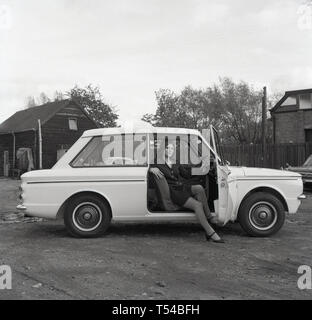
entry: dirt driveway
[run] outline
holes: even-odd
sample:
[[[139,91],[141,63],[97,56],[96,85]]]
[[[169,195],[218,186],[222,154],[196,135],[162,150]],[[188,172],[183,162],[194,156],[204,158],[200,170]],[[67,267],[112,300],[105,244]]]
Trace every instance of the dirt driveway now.
[[[47,221],[26,223],[30,221],[0,221],[0,265],[10,265],[13,273],[13,290],[0,290],[0,299],[184,299],[312,299],[312,291],[300,291],[297,287],[298,267],[304,264],[312,266],[312,195],[302,205],[297,215],[288,216],[284,228],[274,237],[263,239],[246,237],[237,224],[233,224],[219,231],[226,241],[225,245],[208,243],[204,239],[204,233],[197,224],[164,224],[132,225],[120,224],[111,227],[108,235],[99,239],[73,239],[68,236],[62,222]],[[14,211],[18,181],[0,180],[0,219]]]

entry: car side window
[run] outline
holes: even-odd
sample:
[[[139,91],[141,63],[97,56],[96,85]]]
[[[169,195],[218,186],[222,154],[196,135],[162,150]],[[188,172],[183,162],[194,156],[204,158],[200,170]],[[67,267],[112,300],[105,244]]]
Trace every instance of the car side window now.
[[[199,166],[201,163],[200,157],[202,153],[202,142],[198,136],[194,135],[181,134],[177,135],[169,134],[150,134],[150,163],[163,163],[163,158],[159,146],[166,140],[167,144],[172,143],[175,147],[175,157],[174,161],[179,164],[195,166]]]
[[[91,140],[87,145],[76,157],[70,165],[77,168],[82,167],[101,167],[124,166],[147,166],[147,160],[146,149],[147,139],[145,134],[121,134],[119,135],[97,136],[91,139]]]

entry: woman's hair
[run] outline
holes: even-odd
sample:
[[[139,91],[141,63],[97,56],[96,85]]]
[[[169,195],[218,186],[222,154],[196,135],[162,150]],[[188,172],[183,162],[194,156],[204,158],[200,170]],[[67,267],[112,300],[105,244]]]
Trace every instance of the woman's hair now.
[[[165,151],[168,146],[168,145],[172,144],[174,147],[176,149],[176,145],[175,141],[168,139],[168,137],[166,137],[161,140],[158,150],[158,153],[159,155],[163,155]],[[176,154],[176,150],[175,151]]]

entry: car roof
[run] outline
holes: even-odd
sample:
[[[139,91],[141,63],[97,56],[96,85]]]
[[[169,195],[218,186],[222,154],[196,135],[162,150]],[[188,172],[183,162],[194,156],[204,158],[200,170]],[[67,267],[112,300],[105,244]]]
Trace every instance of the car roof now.
[[[126,134],[133,134],[131,133],[140,134],[156,133],[159,134],[173,134],[177,135],[182,134],[199,135],[199,131],[194,129],[180,128],[157,127],[153,127],[151,126],[149,127],[144,128],[128,127],[130,128],[125,127],[107,128],[103,128],[88,130],[83,133],[82,137],[87,137],[107,135]]]

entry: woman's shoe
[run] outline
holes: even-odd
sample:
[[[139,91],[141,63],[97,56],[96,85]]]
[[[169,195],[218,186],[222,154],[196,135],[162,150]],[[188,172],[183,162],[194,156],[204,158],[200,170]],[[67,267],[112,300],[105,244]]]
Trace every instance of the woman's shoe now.
[[[213,232],[212,234],[208,236],[209,235],[205,234],[207,242],[208,241],[212,241],[216,243],[225,243],[225,242],[224,240],[220,238],[221,239],[217,240],[212,239],[212,237],[215,233],[216,235],[216,232]]]
[[[210,225],[211,224],[215,224],[214,219],[216,217],[212,216],[208,218],[207,219]]]
[[[208,222],[211,224],[216,225],[216,219],[215,221],[216,217],[217,216],[212,215],[208,217],[207,218]]]

